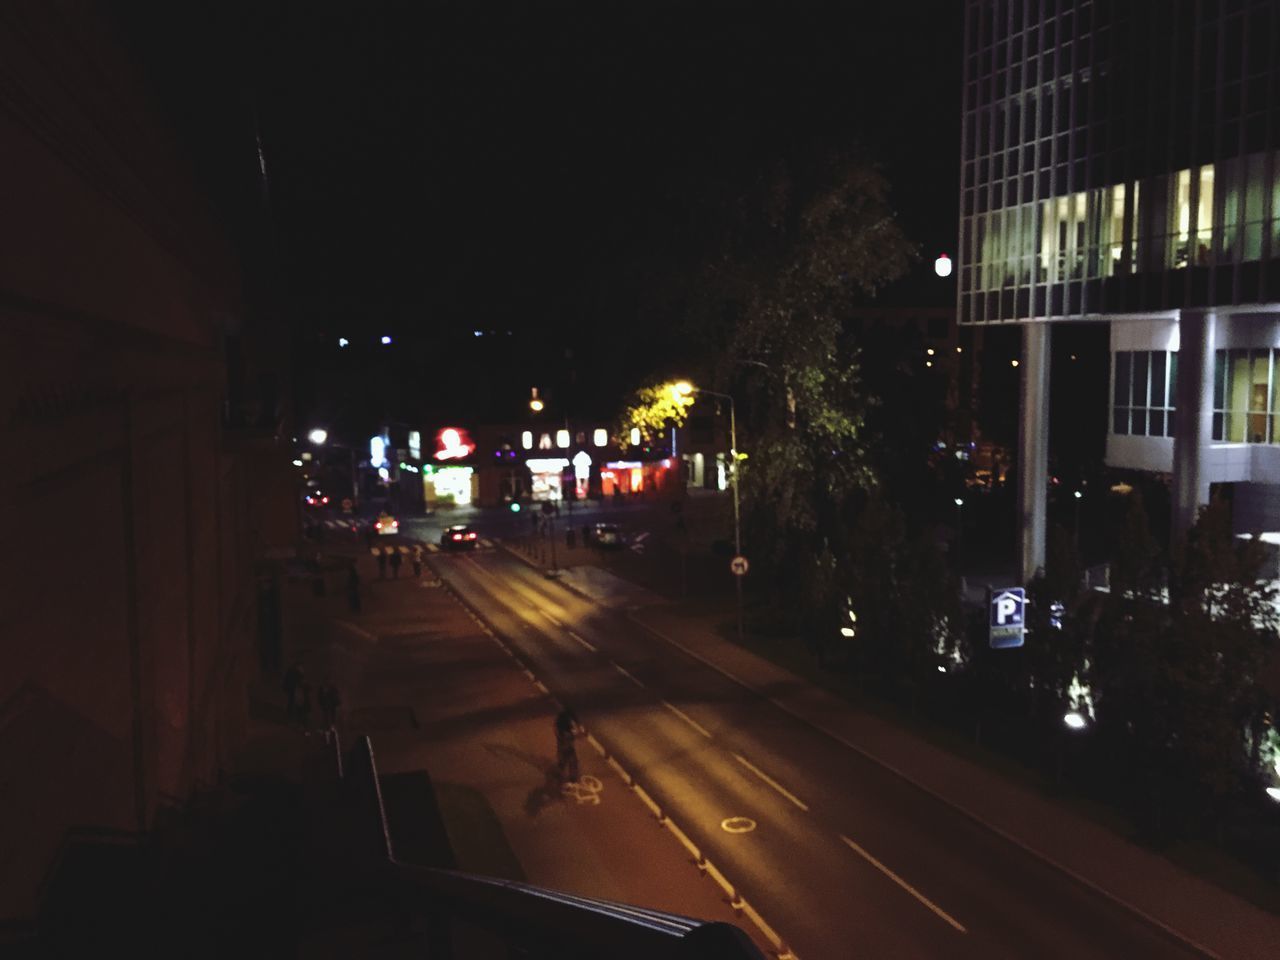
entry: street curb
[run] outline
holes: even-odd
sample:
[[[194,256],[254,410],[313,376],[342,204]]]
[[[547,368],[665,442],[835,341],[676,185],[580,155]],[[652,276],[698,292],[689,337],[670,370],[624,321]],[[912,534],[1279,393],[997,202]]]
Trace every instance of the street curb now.
[[[626,619],[707,666],[752,693],[766,700],[798,721],[850,749],[894,775],[906,783],[1092,892],[1137,917],[1170,939],[1210,960],[1225,960],[1220,955],[1119,896],[1111,892],[1005,830],[989,822],[966,807],[922,784],[897,767],[793,709],[775,698],[763,693],[704,656],[666,635],[628,611],[619,611]]]

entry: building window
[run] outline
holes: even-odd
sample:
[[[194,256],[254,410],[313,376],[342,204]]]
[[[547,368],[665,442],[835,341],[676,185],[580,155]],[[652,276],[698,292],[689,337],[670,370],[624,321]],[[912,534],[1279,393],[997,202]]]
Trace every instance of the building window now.
[[[596,447],[602,447],[606,445],[608,441],[608,437],[607,430],[603,428],[596,428],[593,433],[593,442]]]
[[[1216,351],[1214,374],[1214,408],[1212,422],[1212,436],[1215,441],[1231,443],[1280,443],[1280,393],[1276,382],[1280,372],[1280,351],[1268,349],[1232,349]]]
[[[1117,351],[1115,355],[1113,389],[1113,414],[1112,433],[1120,435],[1171,437],[1174,429],[1173,416],[1176,391],[1176,354],[1168,351]]]
[[[533,443],[533,435],[531,431],[523,431],[521,435],[521,441],[522,447],[526,450],[532,449]]]

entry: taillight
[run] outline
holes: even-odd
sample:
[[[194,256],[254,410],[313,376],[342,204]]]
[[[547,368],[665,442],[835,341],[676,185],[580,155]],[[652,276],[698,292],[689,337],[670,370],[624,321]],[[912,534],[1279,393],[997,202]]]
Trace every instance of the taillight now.
[[[463,537],[463,535],[459,533],[455,533],[451,536],[453,540],[461,540]]]
[[[328,504],[329,502],[329,497],[325,496],[321,498],[321,503],[324,504]]]
[[[382,525],[380,521],[375,523],[375,528],[377,529],[381,529]]]
[[[474,540],[478,537],[476,533],[472,532],[467,534],[466,537],[469,540]]]

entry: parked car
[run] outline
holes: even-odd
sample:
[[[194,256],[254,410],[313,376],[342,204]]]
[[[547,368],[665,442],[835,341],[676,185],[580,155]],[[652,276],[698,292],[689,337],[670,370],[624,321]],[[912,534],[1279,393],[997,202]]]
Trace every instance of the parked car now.
[[[455,525],[447,528],[441,533],[441,546],[450,549],[474,549],[478,542],[478,534],[472,527],[465,525]]]
[[[620,548],[623,544],[621,531],[617,524],[606,522],[597,522],[590,527],[590,538],[592,543],[602,548],[611,549]]]

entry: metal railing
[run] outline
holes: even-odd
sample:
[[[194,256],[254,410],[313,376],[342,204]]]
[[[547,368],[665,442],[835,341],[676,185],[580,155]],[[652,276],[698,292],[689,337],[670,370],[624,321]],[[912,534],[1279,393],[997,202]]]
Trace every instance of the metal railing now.
[[[481,930],[505,944],[512,956],[560,958],[609,955],[614,960],[667,957],[695,960],[763,960],[763,954],[743,931],[731,924],[701,920],[667,912],[559,892],[520,882],[476,876],[455,871],[397,862],[378,777],[372,742],[366,735],[353,745],[344,769],[357,819],[355,826],[373,881],[379,884],[404,912],[422,917],[436,932],[431,941],[449,957],[453,952],[446,946],[460,925]]]

